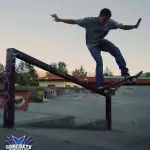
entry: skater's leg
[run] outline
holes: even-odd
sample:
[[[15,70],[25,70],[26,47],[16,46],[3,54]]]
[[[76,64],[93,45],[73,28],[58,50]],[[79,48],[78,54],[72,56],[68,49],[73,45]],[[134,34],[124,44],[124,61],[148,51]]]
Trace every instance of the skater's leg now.
[[[124,76],[128,75],[128,67],[127,69],[125,60],[122,55],[118,47],[117,47],[112,43],[108,41],[105,42],[105,43],[101,45],[102,47],[102,51],[108,52],[113,56],[114,56],[115,59],[117,64],[118,64],[119,68],[121,71],[121,75]]]
[[[91,47],[90,52],[96,63],[96,82],[97,86],[103,86],[104,85],[104,81],[103,68],[103,60],[102,60],[100,48],[96,47],[93,48],[92,49]]]

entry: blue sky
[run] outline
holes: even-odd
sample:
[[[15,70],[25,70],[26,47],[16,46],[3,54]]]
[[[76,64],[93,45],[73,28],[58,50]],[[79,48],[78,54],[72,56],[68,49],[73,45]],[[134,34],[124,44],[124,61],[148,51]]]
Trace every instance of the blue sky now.
[[[69,25],[61,23],[54,22],[52,18],[48,15],[55,13],[61,18],[67,18],[76,19],[85,17],[90,16],[98,16],[101,9],[105,7],[111,9],[112,13],[112,18],[118,22],[125,24],[135,24],[140,17],[143,19],[139,28],[130,31],[116,30],[110,32],[106,38],[112,42],[119,47],[126,61],[131,73],[135,73],[141,70],[144,70],[144,72],[150,71],[150,49],[149,51],[150,45],[150,33],[149,29],[150,23],[149,17],[150,13],[149,5],[150,7],[150,1],[148,0],[141,1],[141,0],[94,0],[4,0],[0,0],[0,61],[1,63],[5,64],[6,49],[12,47],[22,51],[43,61],[49,64],[55,62],[64,61],[67,65],[68,70],[71,71],[83,65],[85,69],[89,72],[95,72],[95,62],[91,56],[85,44],[85,33],[84,29],[76,25]],[[102,57],[103,55],[104,69],[107,65],[111,69],[113,73],[119,76],[120,72],[116,63],[113,57],[110,54],[102,52]]]

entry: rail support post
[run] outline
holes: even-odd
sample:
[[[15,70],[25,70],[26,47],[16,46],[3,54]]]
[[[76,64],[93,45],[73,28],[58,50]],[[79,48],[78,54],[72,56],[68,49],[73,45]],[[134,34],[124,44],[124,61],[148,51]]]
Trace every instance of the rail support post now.
[[[4,121],[3,126],[7,128],[12,128],[14,126],[15,108],[14,104],[15,92],[15,63],[16,59],[14,55],[13,56],[13,51],[12,49],[8,49],[7,51],[6,58],[6,72],[4,88],[4,119],[3,117]]]
[[[111,111],[111,96],[109,95],[110,96],[106,96],[106,117],[107,125],[107,129],[110,130],[112,129],[112,124]]]

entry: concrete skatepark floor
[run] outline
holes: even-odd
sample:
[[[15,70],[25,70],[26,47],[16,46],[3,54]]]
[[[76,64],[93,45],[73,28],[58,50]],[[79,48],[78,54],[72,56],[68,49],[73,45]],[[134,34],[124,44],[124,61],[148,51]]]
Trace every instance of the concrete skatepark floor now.
[[[35,150],[57,150],[61,149],[72,150],[77,149],[96,150],[100,149],[101,150],[148,150],[150,149],[150,129],[149,131],[150,123],[150,86],[133,86],[135,87],[129,86],[131,87],[121,87],[112,98],[112,131],[101,131],[81,130],[61,129],[39,128],[29,128],[17,127],[13,129],[8,129],[0,128],[0,149],[4,149],[5,143],[5,137],[11,134],[17,137],[20,137],[26,134],[32,136],[33,142],[34,140],[33,146]],[[56,115],[68,115],[74,116],[80,120],[97,119],[105,119],[105,101],[103,96],[96,95],[90,94],[79,94],[73,93],[71,94],[67,94],[55,99],[49,101],[45,103],[31,103],[27,112],[16,111],[16,124],[25,121]],[[3,111],[4,110],[0,109],[0,124],[4,123],[3,122]]]

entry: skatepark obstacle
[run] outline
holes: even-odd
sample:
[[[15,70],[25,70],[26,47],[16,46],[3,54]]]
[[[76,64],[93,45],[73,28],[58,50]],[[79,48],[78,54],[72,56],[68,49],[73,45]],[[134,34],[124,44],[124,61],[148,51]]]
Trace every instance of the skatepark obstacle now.
[[[6,59],[6,78],[4,88],[5,92],[4,103],[4,110],[3,127],[8,128],[13,128],[15,124],[15,113],[14,102],[13,102],[15,94],[15,66],[16,58],[17,58],[28,63],[40,68],[53,74],[63,78],[69,81],[79,85],[93,92],[106,97],[106,117],[107,129],[110,130],[111,130],[112,127],[111,122],[111,94],[107,95],[106,95],[102,92],[96,88],[96,86],[91,85],[86,82],[84,82],[68,74],[61,72],[55,68],[41,61],[22,52],[18,50],[13,48],[9,48],[8,50],[7,48]]]

